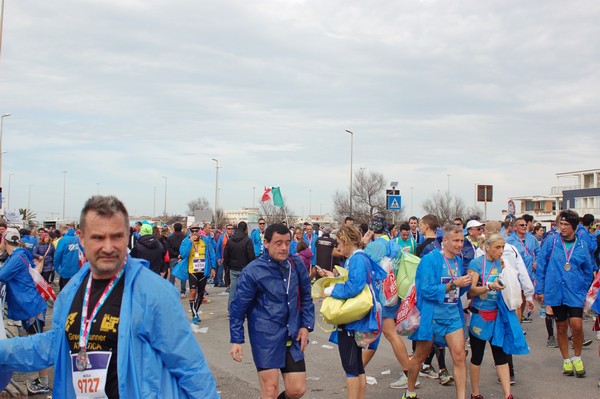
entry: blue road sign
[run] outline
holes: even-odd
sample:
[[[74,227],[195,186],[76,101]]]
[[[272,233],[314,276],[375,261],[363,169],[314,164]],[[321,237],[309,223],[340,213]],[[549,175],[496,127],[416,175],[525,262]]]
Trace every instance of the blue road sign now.
[[[399,195],[388,195],[387,198],[387,210],[394,211],[400,211],[401,209],[401,196]]]

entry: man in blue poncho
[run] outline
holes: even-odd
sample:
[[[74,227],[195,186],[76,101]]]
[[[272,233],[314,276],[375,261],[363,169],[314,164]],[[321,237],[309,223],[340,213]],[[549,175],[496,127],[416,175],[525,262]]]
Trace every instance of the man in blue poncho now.
[[[409,363],[408,378],[408,389],[403,398],[416,398],[415,386],[421,365],[429,353],[434,343],[448,346],[454,363],[454,377],[456,384],[456,398],[464,399],[466,394],[466,357],[464,349],[465,341],[463,329],[464,322],[460,296],[466,292],[471,283],[471,275],[464,275],[461,256],[464,240],[462,229],[458,226],[451,225],[444,230],[443,245],[443,250],[434,250],[422,258],[417,270],[415,283],[417,298],[417,306],[421,315],[420,326],[409,338],[417,341],[416,350]]]

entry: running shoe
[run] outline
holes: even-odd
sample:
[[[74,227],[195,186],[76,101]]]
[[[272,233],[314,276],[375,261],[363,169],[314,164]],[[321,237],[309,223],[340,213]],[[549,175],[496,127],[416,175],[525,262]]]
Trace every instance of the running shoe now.
[[[597,331],[596,334],[595,338],[596,340],[600,340],[600,331]]]
[[[569,376],[573,376],[574,374],[574,367],[573,363],[569,360],[569,361],[563,363],[563,374]]]
[[[407,396],[406,392],[405,392],[402,397],[402,399],[418,399],[417,395],[416,394],[416,393],[410,396]]]
[[[598,382],[598,385],[597,385],[600,390],[600,379]]]
[[[559,346],[555,337],[554,336],[550,336],[547,341],[547,347],[552,348],[558,348]]]
[[[402,372],[400,379],[394,382],[390,383],[390,388],[395,389],[406,389],[408,386],[408,380],[407,376],[403,373]],[[415,387],[419,387],[420,386],[420,382],[417,378],[416,384],[415,382]]]
[[[475,395],[471,394],[470,399],[484,399],[483,395],[479,394],[480,395]]]
[[[584,339],[582,346],[586,347],[592,344],[593,342],[593,340],[591,339]]]
[[[586,371],[582,360],[580,359],[572,362],[572,364],[575,370],[575,376],[578,378],[584,377],[586,373]]]
[[[39,394],[51,392],[49,387],[48,384],[44,384],[39,377],[35,379],[30,381],[25,382],[28,390],[30,394]]]
[[[454,378],[450,374],[447,369],[441,369],[439,373],[440,384],[444,385],[448,385],[454,381]]]
[[[181,293],[180,296],[180,298],[186,298],[186,293]]]
[[[532,318],[525,316],[523,316],[522,323],[532,323]]]
[[[200,322],[201,322],[201,320],[198,316],[194,316],[192,319],[192,324],[196,324]]]
[[[422,366],[419,372],[419,376],[421,377],[435,379],[439,378],[439,374],[436,371],[433,366],[429,365],[425,365],[427,366]]]
[[[395,389],[406,389],[408,385],[408,380],[407,376],[403,373],[402,372],[400,379],[394,382],[390,383],[390,388]]]

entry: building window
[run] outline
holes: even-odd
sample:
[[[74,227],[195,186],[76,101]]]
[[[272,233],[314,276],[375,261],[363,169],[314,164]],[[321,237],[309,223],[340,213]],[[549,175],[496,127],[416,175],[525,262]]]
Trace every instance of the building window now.
[[[525,211],[527,212],[534,211],[535,207],[535,203],[532,201],[526,201],[525,204]]]

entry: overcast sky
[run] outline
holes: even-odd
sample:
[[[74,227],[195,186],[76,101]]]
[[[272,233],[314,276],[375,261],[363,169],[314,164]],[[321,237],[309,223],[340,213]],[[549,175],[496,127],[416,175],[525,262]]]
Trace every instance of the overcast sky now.
[[[6,0],[0,66],[0,113],[13,115],[4,119],[2,181],[5,198],[11,176],[10,208],[27,207],[28,202],[41,219],[62,216],[64,170],[66,172],[67,217],[77,216],[86,198],[97,192],[120,196],[133,215],[152,215],[156,190],[156,214],[163,212],[165,180],[167,176],[167,213],[184,213],[187,202],[202,195],[214,204],[216,158],[219,162],[220,205],[226,209],[252,206],[254,186],[258,203],[264,186],[280,186],[287,203],[296,214],[331,212],[334,191],[349,189],[350,136],[345,129],[354,131],[354,170],[378,171],[390,181],[398,180],[406,213],[422,214],[421,203],[435,193],[448,190],[473,205],[475,183],[494,184],[495,200],[488,208],[488,217],[499,217],[510,195],[549,194],[558,173],[600,167],[600,4],[596,1],[302,1],[298,0],[226,1],[81,0],[61,1]]]

